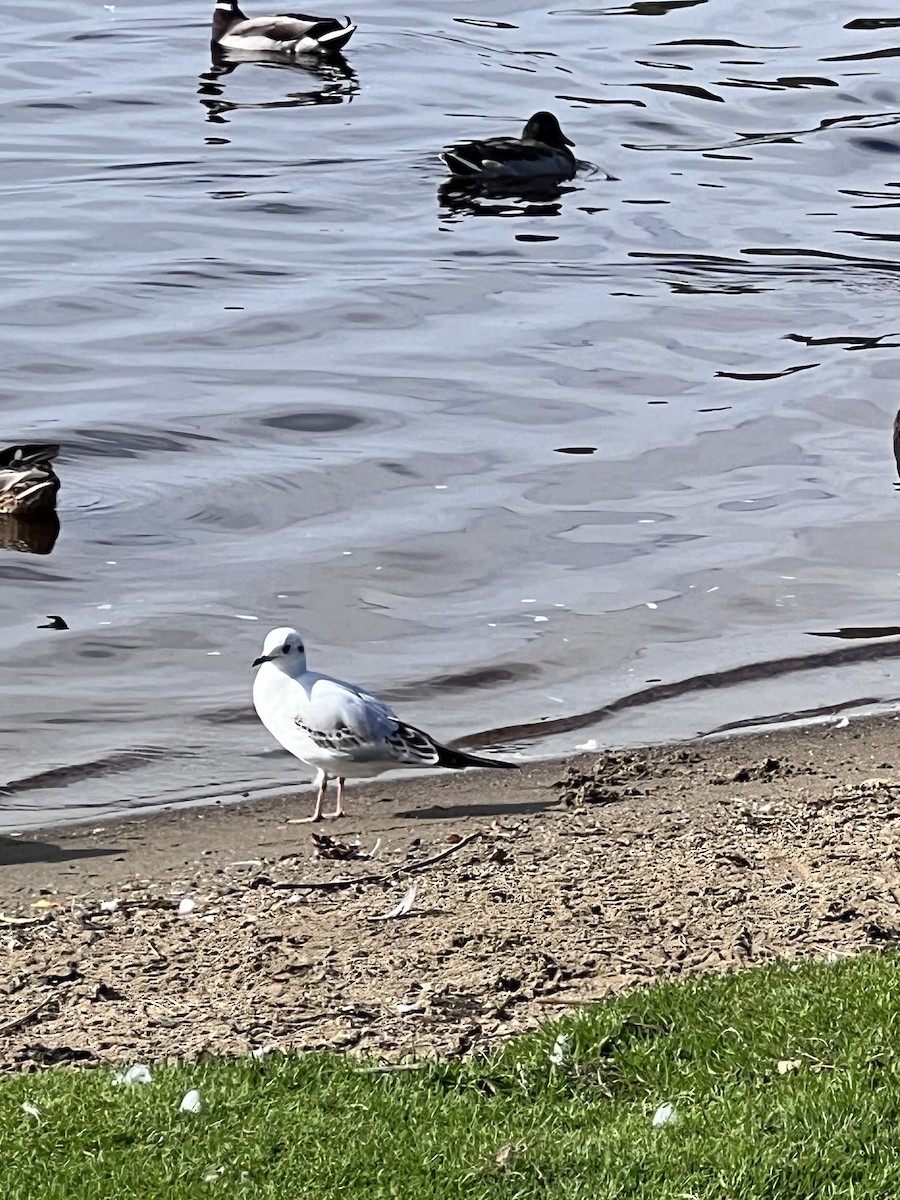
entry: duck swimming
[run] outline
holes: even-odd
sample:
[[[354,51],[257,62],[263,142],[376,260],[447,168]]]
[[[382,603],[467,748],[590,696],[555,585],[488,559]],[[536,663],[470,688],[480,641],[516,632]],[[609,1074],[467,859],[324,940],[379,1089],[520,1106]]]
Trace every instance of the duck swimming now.
[[[563,134],[557,118],[550,112],[537,112],[529,119],[524,128],[521,138],[497,137],[455,144],[446,148],[440,156],[453,175],[471,180],[504,178],[519,179],[552,178],[558,180],[571,179],[575,174],[577,162],[570,148],[574,143]]]
[[[349,40],[356,28],[349,17],[338,18],[316,16],[297,13],[248,18],[239,8],[236,0],[217,0],[213,14],[211,42],[214,46],[247,51],[266,51],[292,55],[309,53],[332,54],[341,50]]]
[[[0,451],[0,514],[9,514],[35,516],[53,511],[60,482],[50,464],[59,452],[60,446],[49,444],[19,444]]]

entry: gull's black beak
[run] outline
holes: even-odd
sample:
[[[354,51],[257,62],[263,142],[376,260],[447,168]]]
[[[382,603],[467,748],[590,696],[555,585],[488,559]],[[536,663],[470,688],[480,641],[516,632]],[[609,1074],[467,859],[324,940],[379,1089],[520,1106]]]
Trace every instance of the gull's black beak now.
[[[563,135],[562,139],[565,145],[571,147],[575,147],[575,142],[568,138],[567,136]]]
[[[254,660],[252,667],[257,667],[266,662],[271,661],[271,655],[263,655]]]

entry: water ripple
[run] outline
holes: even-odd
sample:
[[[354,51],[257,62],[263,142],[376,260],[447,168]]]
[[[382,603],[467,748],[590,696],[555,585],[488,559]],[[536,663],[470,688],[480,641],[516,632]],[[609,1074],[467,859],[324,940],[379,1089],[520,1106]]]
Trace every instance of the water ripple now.
[[[810,655],[801,645],[807,628],[889,629],[896,608],[898,504],[891,432],[896,400],[900,90],[893,75],[900,18],[875,16],[858,0],[832,8],[652,0],[553,9],[497,0],[488,15],[364,3],[344,61],[209,60],[206,14],[186,18],[176,0],[151,0],[139,11],[35,3],[8,13],[0,79],[3,196],[0,402],[6,439],[61,442],[58,520],[37,532],[8,520],[0,532],[4,625],[5,826],[221,798],[298,782],[298,766],[272,748],[249,708],[250,663],[268,626],[296,622],[308,630],[312,664],[359,679],[402,704],[404,715],[450,738],[482,735],[545,751],[569,751],[585,729],[621,744],[892,701],[892,651]],[[436,151],[471,132],[518,134],[531,112],[555,110],[580,156],[577,177],[560,187],[465,189],[447,178]],[[62,614],[68,630],[39,629],[48,611]]]

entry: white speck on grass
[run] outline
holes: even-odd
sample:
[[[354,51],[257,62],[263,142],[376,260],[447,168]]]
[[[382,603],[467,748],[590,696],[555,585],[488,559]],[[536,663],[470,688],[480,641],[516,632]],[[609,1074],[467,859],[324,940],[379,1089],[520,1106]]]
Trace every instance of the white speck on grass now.
[[[27,1101],[22,1103],[21,1108],[24,1113],[38,1120],[41,1118],[41,1113],[37,1106]]]
[[[652,1120],[652,1127],[661,1127],[673,1121],[677,1118],[677,1112],[673,1104],[667,1102],[659,1106],[654,1113]]]
[[[187,915],[193,912],[196,908],[196,902],[189,897],[185,897],[180,902],[178,908],[178,915]]]
[[[560,1068],[564,1064],[568,1044],[570,1040],[570,1035],[564,1034],[559,1034],[555,1040],[548,1057],[551,1066],[555,1068]]]
[[[261,1060],[276,1052],[278,1048],[275,1044],[266,1044],[255,1048],[250,1051],[250,1057],[255,1060]]]
[[[112,1082],[115,1085],[122,1085],[129,1086],[137,1084],[148,1084],[152,1082],[152,1075],[149,1067],[144,1064],[134,1064],[125,1071],[116,1073],[113,1077]]]
[[[217,1181],[224,1172],[224,1167],[221,1166],[216,1168],[209,1168],[202,1177],[202,1182],[207,1183],[212,1183]]]
[[[196,1089],[191,1089],[184,1096],[179,1107],[180,1111],[196,1114],[200,1112],[202,1108],[202,1101],[200,1092]]]

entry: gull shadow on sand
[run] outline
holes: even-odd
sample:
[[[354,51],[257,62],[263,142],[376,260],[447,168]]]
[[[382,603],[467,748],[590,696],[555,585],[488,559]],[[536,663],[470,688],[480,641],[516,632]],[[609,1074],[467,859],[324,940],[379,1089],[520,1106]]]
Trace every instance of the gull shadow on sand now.
[[[545,800],[533,801],[515,801],[508,803],[458,804],[437,805],[427,808],[400,811],[396,814],[397,818],[435,820],[446,820],[450,818],[472,817],[476,818],[534,814],[559,807],[559,801],[556,797]]]
[[[26,838],[13,838],[0,835],[0,868],[8,866],[39,863],[48,864],[88,858],[120,855],[125,852],[119,848],[64,848],[55,844]]]

